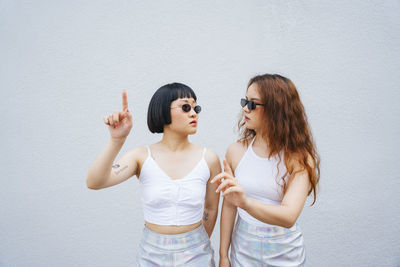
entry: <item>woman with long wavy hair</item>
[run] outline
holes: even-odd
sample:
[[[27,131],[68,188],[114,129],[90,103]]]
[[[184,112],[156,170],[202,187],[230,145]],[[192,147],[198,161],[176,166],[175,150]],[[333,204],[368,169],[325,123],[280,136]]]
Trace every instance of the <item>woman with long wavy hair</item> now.
[[[241,99],[242,112],[238,123],[240,139],[228,147],[224,164],[224,171],[215,177],[211,182],[219,184],[217,192],[222,192],[223,200],[221,219],[220,239],[220,266],[305,266],[305,252],[303,236],[299,226],[296,222],[304,206],[307,196],[311,194],[315,204],[317,187],[320,175],[319,166],[320,160],[312,136],[303,105],[295,86],[288,78],[275,74],[265,74],[253,77],[249,82],[246,93],[246,98]],[[229,247],[231,247],[230,259],[228,255]],[[234,225],[237,212],[236,226]]]

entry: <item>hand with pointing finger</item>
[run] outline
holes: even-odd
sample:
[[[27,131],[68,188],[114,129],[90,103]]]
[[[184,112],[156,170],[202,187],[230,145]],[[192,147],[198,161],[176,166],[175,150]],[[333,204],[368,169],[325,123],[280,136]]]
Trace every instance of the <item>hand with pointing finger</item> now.
[[[211,183],[215,183],[219,184],[217,189],[217,193],[222,191],[222,197],[233,205],[241,208],[245,207],[247,202],[247,198],[242,188],[239,184],[237,180],[234,176],[231,168],[225,158],[223,161],[224,167],[224,171],[216,176],[211,180]]]
[[[123,91],[122,96],[122,111],[118,111],[118,110],[115,111],[107,117],[103,118],[105,124],[109,126],[109,129],[111,137],[115,139],[122,139],[127,137],[132,127],[132,116],[129,111],[128,108],[127,94],[126,91]]]

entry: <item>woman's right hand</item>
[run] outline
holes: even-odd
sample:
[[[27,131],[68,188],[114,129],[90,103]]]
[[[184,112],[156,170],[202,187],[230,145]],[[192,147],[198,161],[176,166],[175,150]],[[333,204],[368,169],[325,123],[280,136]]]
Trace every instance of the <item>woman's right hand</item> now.
[[[226,257],[220,257],[219,267],[229,267],[231,266],[230,263],[229,259],[226,255]]]
[[[108,125],[111,137],[114,139],[123,139],[127,137],[132,127],[132,116],[129,111],[128,108],[127,94],[126,91],[123,91],[122,96],[122,111],[115,111],[107,117],[103,118],[105,124]]]

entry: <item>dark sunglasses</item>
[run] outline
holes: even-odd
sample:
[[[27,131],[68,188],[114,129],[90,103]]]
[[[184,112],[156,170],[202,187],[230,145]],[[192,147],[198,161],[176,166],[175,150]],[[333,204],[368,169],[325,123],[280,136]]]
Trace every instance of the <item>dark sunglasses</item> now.
[[[240,105],[244,108],[247,104],[247,106],[249,110],[253,110],[255,109],[257,105],[264,106],[264,104],[260,104],[256,103],[253,101],[246,99],[242,98],[240,102]]]
[[[192,108],[193,107],[189,104],[183,104],[181,107],[184,112],[190,112]],[[201,106],[197,105],[194,107],[193,108],[193,109],[197,114],[201,112]],[[180,108],[178,107],[173,107],[176,108]]]

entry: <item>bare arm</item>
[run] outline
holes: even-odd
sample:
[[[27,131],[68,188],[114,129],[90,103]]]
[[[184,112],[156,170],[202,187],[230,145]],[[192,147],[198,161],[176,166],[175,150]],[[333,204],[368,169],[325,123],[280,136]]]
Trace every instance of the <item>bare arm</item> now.
[[[225,179],[218,188],[218,191],[223,191],[222,197],[232,204],[245,210],[251,215],[262,222],[289,228],[294,225],[303,208],[309,191],[310,185],[307,173],[304,171],[298,173],[289,181],[287,190],[280,205],[269,205],[253,199],[249,198],[244,194],[243,190],[230,170],[223,173],[214,178],[213,182],[218,182],[223,178]],[[229,167],[226,163],[223,164],[228,166]]]
[[[125,140],[116,140],[110,139],[107,144],[90,167],[87,177],[87,184],[88,188],[97,190],[98,189],[106,188],[120,183],[137,174],[138,166],[138,156],[140,148],[137,148],[126,153],[114,164],[113,163]]]
[[[220,194],[215,192],[216,188],[212,183],[211,185],[208,181],[207,186],[206,201],[204,205],[203,220],[203,224],[206,231],[209,237],[211,237],[217,219],[218,213],[219,195]]]
[[[90,168],[86,180],[88,188],[95,189],[105,188],[120,183],[137,173],[137,161],[135,152],[128,152],[121,158],[117,164],[113,165],[115,159],[126,139],[132,127],[132,115],[129,113],[126,92],[124,91],[122,95],[122,111],[114,111],[114,113],[104,119],[104,123],[108,126],[111,137],[109,141],[98,156]]]
[[[228,201],[224,199],[223,201],[221,214],[220,227],[220,247],[219,251],[220,257],[220,266],[230,266],[228,255],[229,248],[231,243],[231,237],[233,230],[237,212],[237,207],[233,205]],[[232,151],[231,146],[230,146],[227,151],[225,160],[232,170],[232,159],[231,155]]]
[[[219,252],[221,261],[226,260],[228,260],[228,253],[231,242],[231,236],[233,231],[234,225],[235,220],[237,212],[237,207],[233,205],[227,201],[223,200],[221,215],[220,228],[220,247]]]
[[[307,173],[303,172],[296,175],[289,184],[288,188],[280,205],[277,206],[265,204],[259,201],[249,198],[247,200],[243,206],[243,209],[247,211],[251,215],[262,222],[282,226],[288,228],[292,227],[296,222],[304,206],[309,191],[310,185]]]
[[[216,193],[217,185],[210,183],[211,179],[215,177],[219,173],[221,172],[221,167],[218,155],[214,152],[210,150],[207,150],[206,155],[206,160],[210,170],[210,178],[207,184],[205,200],[203,218],[203,224],[207,233],[209,237],[211,236],[217,219],[218,213],[219,197],[220,199],[219,193]]]

